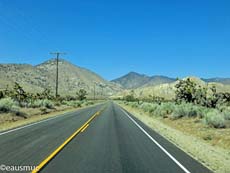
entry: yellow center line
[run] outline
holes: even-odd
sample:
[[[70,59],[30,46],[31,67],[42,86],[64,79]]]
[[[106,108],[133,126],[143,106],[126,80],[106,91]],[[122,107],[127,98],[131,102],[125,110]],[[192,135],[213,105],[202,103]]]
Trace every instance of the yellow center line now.
[[[85,130],[89,125],[88,123],[81,131],[81,133],[85,131]]]
[[[56,149],[45,159],[31,172],[33,173],[37,173],[50,161],[67,145],[75,136],[81,132],[82,132],[88,127],[90,122],[104,110],[105,108],[103,109],[102,110],[97,112],[89,119],[77,130],[68,138]]]

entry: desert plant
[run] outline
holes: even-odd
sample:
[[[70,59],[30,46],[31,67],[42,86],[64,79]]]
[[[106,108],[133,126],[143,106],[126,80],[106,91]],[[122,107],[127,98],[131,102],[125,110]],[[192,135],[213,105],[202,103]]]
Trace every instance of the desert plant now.
[[[15,111],[16,108],[17,110],[17,105],[15,101],[13,99],[9,98],[2,98],[4,99],[0,99],[0,112],[6,112]]]
[[[5,96],[3,91],[0,91],[0,99],[4,98]]]
[[[82,103],[82,101],[63,101],[62,104],[69,106],[77,107],[81,107]]]
[[[86,99],[87,91],[83,89],[81,89],[75,94],[77,94],[77,98],[80,100],[85,100]]]
[[[49,109],[53,109],[54,108],[54,104],[51,100],[45,99],[41,99],[43,100],[36,100],[28,106],[35,108],[44,107]]]
[[[225,126],[225,122],[223,114],[219,111],[217,110],[213,110],[209,112],[205,115],[205,120],[206,124],[215,128],[224,128]]]
[[[193,93],[194,94],[196,91],[196,83],[194,82],[189,78],[185,79],[187,80],[179,80],[179,82],[175,85],[176,89],[176,100],[178,103],[185,102],[191,102],[193,103],[195,101]]]
[[[175,108],[175,105],[172,103],[163,103],[160,105],[158,105],[153,113],[155,115],[160,116],[165,118],[172,113]]]
[[[223,113],[225,120],[230,120],[230,110],[227,110],[223,111]]]
[[[13,94],[14,93],[12,97],[18,102],[21,107],[25,105],[25,104],[22,103],[26,102],[27,97],[27,93],[25,91],[22,87],[23,86],[18,85],[20,84],[16,82],[15,81],[14,88]]]
[[[131,107],[135,108],[139,106],[137,102],[134,102],[130,103]]]
[[[144,103],[140,105],[140,108],[144,110],[146,112],[152,113],[154,111],[156,111],[154,110],[158,107],[157,106],[156,104],[148,103]]]
[[[173,112],[170,117],[170,118],[175,120],[183,117],[186,115],[186,111],[185,111],[184,107],[180,106],[176,106]]]

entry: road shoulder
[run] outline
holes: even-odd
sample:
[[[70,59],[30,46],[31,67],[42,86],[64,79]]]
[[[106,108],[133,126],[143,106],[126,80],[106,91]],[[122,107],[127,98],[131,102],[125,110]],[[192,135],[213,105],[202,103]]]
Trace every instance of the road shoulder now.
[[[121,104],[118,104],[121,106],[131,113],[137,118],[149,127],[173,143],[192,157],[213,171],[221,173],[230,172],[230,158],[229,151],[228,151],[224,149],[212,146],[206,143],[195,137],[178,130],[171,127],[163,123],[160,119],[155,117],[151,117],[144,113],[143,111],[132,108],[129,106]]]

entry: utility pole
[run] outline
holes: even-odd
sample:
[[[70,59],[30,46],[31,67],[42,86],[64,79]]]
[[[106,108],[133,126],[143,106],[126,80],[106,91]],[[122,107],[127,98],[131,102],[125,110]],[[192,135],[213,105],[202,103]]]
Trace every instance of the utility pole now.
[[[55,95],[57,99],[58,95],[58,82],[59,68],[58,69],[59,61],[59,57],[60,55],[64,55],[67,53],[56,52],[52,52],[54,53],[49,53],[55,55],[56,55],[56,90]]]
[[[94,81],[94,100],[96,100],[96,86],[98,83]]]
[[[95,82],[94,84],[94,101],[95,99]]]

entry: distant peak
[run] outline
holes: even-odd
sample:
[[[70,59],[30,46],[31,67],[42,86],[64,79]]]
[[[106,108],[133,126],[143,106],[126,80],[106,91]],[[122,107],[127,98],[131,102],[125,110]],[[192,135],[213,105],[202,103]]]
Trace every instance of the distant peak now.
[[[57,59],[56,58],[52,58],[48,60],[47,60],[42,63],[37,65],[37,66],[49,64],[53,64],[56,63]],[[71,64],[71,63],[64,59],[60,58],[59,59],[59,64],[61,62],[62,63]]]
[[[132,71],[127,74],[128,75],[141,75],[139,73]]]

